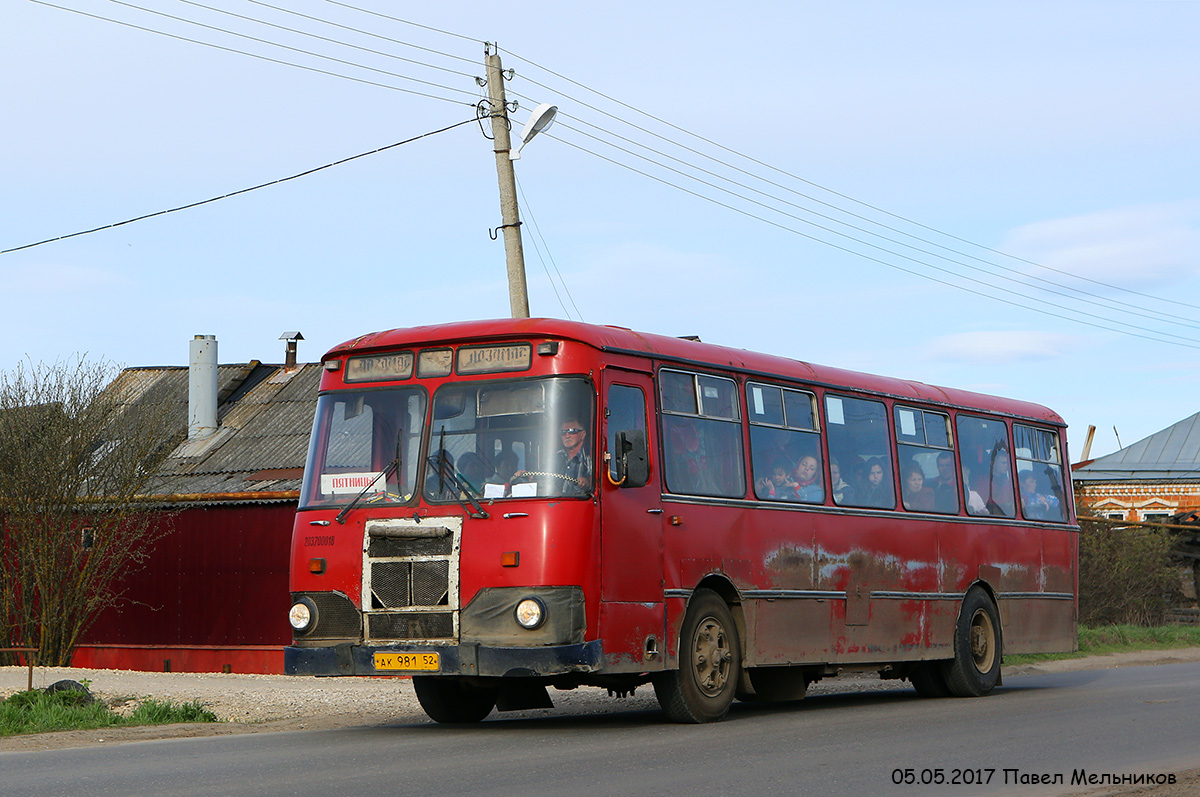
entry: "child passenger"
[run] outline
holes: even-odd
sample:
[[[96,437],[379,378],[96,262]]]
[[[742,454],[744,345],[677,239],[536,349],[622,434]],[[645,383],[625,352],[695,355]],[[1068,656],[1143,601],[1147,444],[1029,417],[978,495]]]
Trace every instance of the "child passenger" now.
[[[795,500],[795,490],[796,484],[790,477],[788,464],[783,460],[775,460],[772,464],[772,470],[771,475],[760,478],[755,485],[758,498],[770,500]]]
[[[819,463],[814,456],[808,455],[801,458],[797,466],[795,475],[796,483],[794,490],[797,501],[817,503],[824,501],[824,492],[820,480]]]

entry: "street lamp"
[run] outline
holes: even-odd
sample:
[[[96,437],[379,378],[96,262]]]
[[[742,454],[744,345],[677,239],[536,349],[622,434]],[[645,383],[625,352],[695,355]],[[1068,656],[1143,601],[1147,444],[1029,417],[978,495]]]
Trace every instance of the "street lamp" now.
[[[510,152],[510,160],[521,159],[521,149],[533,138],[539,133],[552,125],[557,113],[557,107],[548,103],[542,103],[534,109],[521,132],[520,141],[515,149]]]

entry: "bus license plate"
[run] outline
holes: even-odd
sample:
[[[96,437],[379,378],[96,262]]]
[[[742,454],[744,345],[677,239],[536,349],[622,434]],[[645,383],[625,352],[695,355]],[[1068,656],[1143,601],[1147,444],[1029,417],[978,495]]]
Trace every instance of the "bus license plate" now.
[[[438,671],[440,667],[439,653],[393,653],[375,652],[374,657],[374,666],[376,670],[401,671]]]

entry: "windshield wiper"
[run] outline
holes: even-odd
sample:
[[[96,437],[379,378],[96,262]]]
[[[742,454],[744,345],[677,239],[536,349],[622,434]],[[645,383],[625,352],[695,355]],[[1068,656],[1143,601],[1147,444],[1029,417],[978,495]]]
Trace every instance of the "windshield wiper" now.
[[[438,453],[427,456],[427,463],[438,470],[438,497],[442,497],[445,493],[446,480],[451,481],[456,488],[453,496],[468,513],[470,517],[478,519],[489,519],[489,514],[473,496],[470,488],[454,471],[446,460],[444,442],[445,430],[443,426],[440,434],[439,449]]]
[[[384,479],[386,492],[386,481],[388,476],[398,468],[399,461],[399,456],[390,463],[384,471],[374,477],[352,501],[347,506],[343,508],[335,518],[338,523],[344,525],[346,516],[358,503],[363,497],[375,484],[381,477]]]

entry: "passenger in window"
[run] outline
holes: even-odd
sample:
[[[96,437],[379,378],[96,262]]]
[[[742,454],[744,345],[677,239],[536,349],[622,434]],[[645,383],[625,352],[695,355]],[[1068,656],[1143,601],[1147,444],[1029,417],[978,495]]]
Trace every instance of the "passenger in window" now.
[[[495,472],[485,481],[485,494],[492,495],[498,494],[504,496],[511,495],[511,486],[518,469],[518,460],[516,454],[511,451],[505,450],[495,457]],[[494,490],[488,487],[500,488]]]
[[[425,492],[428,497],[436,499],[444,499],[453,498],[458,492],[453,478],[455,458],[448,451],[442,450],[431,458],[429,472],[425,485]]]
[[[797,500],[811,503],[824,501],[824,492],[820,479],[820,469],[818,460],[814,456],[806,455],[801,458],[796,466],[795,479],[796,484],[794,491]]]
[[[966,500],[968,514],[977,516],[990,514],[986,503],[978,491],[972,487],[970,468],[964,466],[962,470],[963,472],[963,481],[964,493]]]
[[[487,476],[488,468],[482,458],[474,452],[469,451],[460,457],[458,465],[459,476],[472,495],[478,496],[482,494],[483,484]]]
[[[668,438],[668,487],[675,492],[708,495],[719,495],[720,491],[709,467],[708,458],[695,421],[689,418],[674,418]]]
[[[902,476],[902,502],[905,510],[926,512],[934,510],[935,498],[933,490],[925,484],[925,476],[923,470],[917,462],[910,462],[905,466]]]
[[[958,491],[955,477],[954,456],[951,451],[942,451],[937,458],[938,478],[933,481],[931,486],[934,494],[934,510],[941,513],[956,513],[958,509]]]
[[[887,476],[885,467],[882,458],[874,457],[867,462],[867,480],[859,503],[863,506],[885,508],[894,507],[894,502],[891,483]]]
[[[854,499],[854,491],[852,486],[842,478],[840,466],[837,460],[830,460],[830,482],[831,486],[830,490],[836,505],[841,505],[853,503]]]
[[[1026,518],[1040,520],[1061,520],[1061,505],[1057,498],[1039,489],[1039,481],[1035,472],[1031,469],[1024,472],[1021,478],[1021,496],[1023,512]]]
[[[497,482],[502,483],[509,483],[518,469],[518,459],[515,453],[511,451],[506,450],[498,454],[495,460],[495,470],[494,477]]]
[[[853,456],[850,461],[848,468],[849,472],[849,481],[855,496],[859,498],[864,495],[868,486],[867,463],[857,456]]]
[[[1011,465],[1007,450],[1000,444],[992,451],[991,460],[991,473],[989,481],[989,493],[986,503],[989,513],[995,516],[1010,517],[1015,517],[1015,498],[1013,492]]]
[[[791,477],[789,464],[784,459],[777,459],[772,462],[771,474],[758,479],[755,484],[757,498],[769,500],[796,500],[796,484]]]

